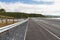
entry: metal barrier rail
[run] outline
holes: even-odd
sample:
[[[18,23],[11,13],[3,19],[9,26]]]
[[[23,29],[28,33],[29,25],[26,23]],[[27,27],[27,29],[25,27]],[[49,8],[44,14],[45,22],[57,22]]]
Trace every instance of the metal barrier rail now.
[[[24,37],[26,28],[28,21],[28,19],[25,20],[21,22],[20,22],[10,25],[0,28],[0,40],[24,40]]]

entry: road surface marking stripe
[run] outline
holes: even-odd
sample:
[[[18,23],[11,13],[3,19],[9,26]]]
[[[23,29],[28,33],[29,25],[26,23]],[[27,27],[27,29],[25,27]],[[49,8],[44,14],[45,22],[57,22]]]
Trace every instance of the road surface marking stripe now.
[[[24,40],[26,39],[27,29],[28,31],[28,26],[29,22],[28,21],[26,28],[24,38]],[[29,19],[28,18],[28,20],[29,20]]]
[[[60,40],[60,37],[59,37],[47,29],[43,27],[42,27],[43,26],[38,23],[36,24],[40,25],[43,29],[44,29],[48,32],[55,37]],[[41,21],[45,23],[42,19]],[[34,20],[33,18],[32,20]],[[35,22],[36,22],[36,21],[35,20]]]
[[[48,32],[55,37],[60,40],[60,37],[59,37],[53,33],[52,32],[45,28],[44,27],[42,27],[42,25],[39,24],[39,23],[36,23],[46,30]],[[42,22],[44,22],[43,20],[41,20]],[[34,20],[36,22],[34,19],[31,19]],[[40,21],[40,20],[39,21]]]
[[[60,40],[60,38],[56,35],[47,29],[43,27],[42,27],[43,26],[37,23],[39,25],[51,34],[52,35],[58,39]]]

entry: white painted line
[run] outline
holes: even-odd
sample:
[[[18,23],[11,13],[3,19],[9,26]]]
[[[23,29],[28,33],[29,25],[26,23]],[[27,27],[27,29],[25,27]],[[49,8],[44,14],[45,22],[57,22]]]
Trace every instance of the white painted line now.
[[[57,38],[59,40],[60,40],[60,37],[59,37],[47,29],[38,23],[37,24],[39,25],[48,32],[53,36]],[[41,22],[46,23],[48,22],[43,21],[45,20],[40,20]],[[32,20],[34,20],[36,22],[33,18]]]
[[[28,31],[28,26],[29,22],[28,21],[27,26],[25,31],[24,40],[26,39],[27,29]],[[28,18],[28,20],[29,20],[29,19]]]
[[[46,24],[47,24],[51,25],[57,28],[60,28],[60,25],[54,24],[50,24],[52,23],[49,24],[50,23],[48,22],[43,20],[41,22],[45,23]]]
[[[59,40],[60,40],[60,37],[59,37],[47,29],[38,23],[37,24],[39,25],[48,32]]]
[[[22,24],[26,22],[27,21],[29,20],[27,18],[26,20],[16,23],[10,25],[0,28],[0,33],[1,33],[12,28]]]

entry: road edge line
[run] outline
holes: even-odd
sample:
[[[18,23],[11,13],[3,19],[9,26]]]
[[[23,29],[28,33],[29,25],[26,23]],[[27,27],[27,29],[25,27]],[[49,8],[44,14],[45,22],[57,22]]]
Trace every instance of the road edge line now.
[[[60,38],[56,35],[47,29],[43,27],[42,28],[44,29],[48,32],[53,36],[60,40]],[[43,26],[41,25],[37,23],[38,25]]]
[[[29,19],[28,17],[28,22],[26,28],[24,38],[24,40],[26,39],[27,30],[28,30]]]

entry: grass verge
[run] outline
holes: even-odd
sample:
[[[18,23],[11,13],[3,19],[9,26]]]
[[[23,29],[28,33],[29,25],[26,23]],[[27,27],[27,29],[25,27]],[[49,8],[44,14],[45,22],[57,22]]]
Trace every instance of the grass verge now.
[[[13,22],[11,20],[9,23],[8,21],[6,25],[6,22],[2,23],[0,23],[0,28],[8,25],[13,24]],[[16,22],[17,21],[14,22],[15,24]]]

